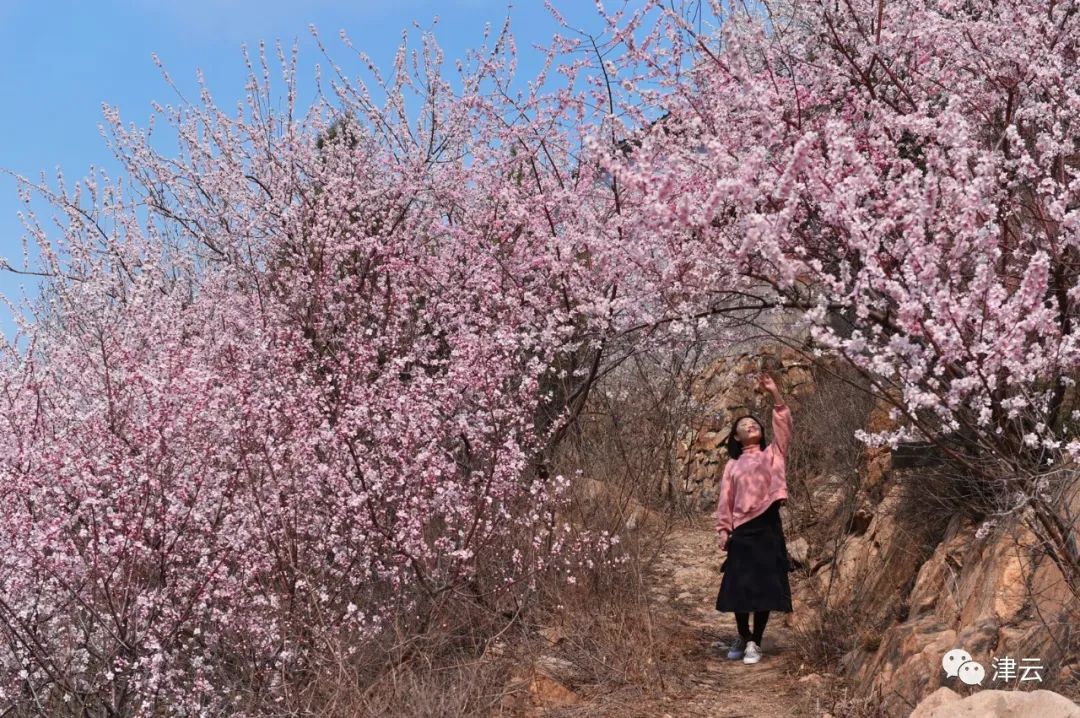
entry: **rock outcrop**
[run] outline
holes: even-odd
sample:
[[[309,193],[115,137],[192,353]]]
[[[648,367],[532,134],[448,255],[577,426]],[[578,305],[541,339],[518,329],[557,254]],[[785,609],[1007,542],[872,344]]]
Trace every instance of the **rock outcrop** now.
[[[867,450],[860,469],[858,490],[847,499],[848,511],[825,512],[827,527],[817,527],[818,534],[836,537],[835,545],[811,546],[808,558],[810,576],[794,585],[793,610],[787,621],[796,629],[813,636],[813,623],[828,620],[827,613],[839,614],[850,628],[840,669],[859,695],[878,695],[885,716],[906,716],[918,702],[940,687],[949,687],[963,695],[985,693],[997,688],[1018,690],[1054,686],[1073,696],[1079,686],[1080,606],[1058,568],[1021,517],[1002,529],[982,536],[977,522],[958,513],[946,517],[920,504],[920,469],[891,470],[888,448]],[[969,686],[946,674],[941,664],[945,652],[962,648],[986,670],[982,685]],[[825,476],[813,488],[819,504],[839,503],[845,499]],[[1067,493],[1072,515],[1080,515],[1080,482]],[[886,419],[882,409],[872,415],[870,430],[878,430]],[[1005,661],[999,673],[994,661]]]

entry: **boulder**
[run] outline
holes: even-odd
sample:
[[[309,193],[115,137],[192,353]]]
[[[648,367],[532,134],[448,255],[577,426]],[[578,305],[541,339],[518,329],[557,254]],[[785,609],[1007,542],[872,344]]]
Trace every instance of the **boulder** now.
[[[950,521],[942,541],[935,549],[933,554],[919,569],[912,591],[908,598],[909,610],[909,617],[914,618],[933,610],[938,606],[951,605],[953,610],[958,610],[959,606],[956,600],[957,579],[962,568],[965,554],[973,539],[970,532],[963,532],[959,514]],[[947,614],[939,613],[939,617],[948,618]]]
[[[920,702],[911,714],[909,718],[1029,718],[1033,716],[1040,718],[1080,718],[1080,706],[1066,697],[1049,690],[1020,691],[1016,690],[979,690],[973,694],[963,698],[948,688],[942,687]]]
[[[876,693],[882,697],[881,709],[884,715],[899,718],[906,715],[910,708],[931,691],[942,685],[945,677],[941,662],[943,654],[959,645],[955,631],[941,622],[936,616],[930,615],[891,626],[883,632],[877,650],[852,652],[843,659],[844,669],[852,675],[851,683],[859,687],[862,694]]]
[[[1022,520],[985,535],[976,534],[980,522],[956,513],[940,528],[913,519],[911,497],[892,477],[885,457],[870,454],[860,469],[860,490],[853,510],[836,501],[836,511],[826,510],[828,481],[810,482],[810,498],[815,510],[816,529],[812,540],[822,542],[806,579],[793,584],[793,614],[784,622],[794,630],[813,635],[824,604],[850,616],[851,628],[843,637],[850,649],[841,659],[840,670],[857,689],[856,697],[880,696],[880,712],[888,717],[906,716],[913,706],[936,690],[938,701],[948,698],[947,684],[963,692],[969,687],[945,676],[940,663],[945,652],[961,647],[986,668],[989,680],[994,657],[1039,659],[1043,681],[1050,687],[1073,685],[1080,666],[1071,637],[1078,618],[1077,602],[1060,570]],[[888,428],[887,413],[877,409],[867,428],[873,431]],[[1080,490],[1077,486],[1064,497],[1064,504],[1077,507],[1071,515],[1080,514]],[[843,482],[837,482],[835,494],[843,498]],[[901,475],[904,481],[918,481],[918,475]],[[835,557],[826,555],[835,541],[837,548]],[[844,522],[850,511],[857,518]]]
[[[883,503],[864,535],[848,541],[837,562],[837,599],[855,601],[857,616],[874,616],[873,602],[884,606],[901,598],[905,571],[915,575],[905,612],[897,615],[899,622],[883,628],[879,645],[872,650],[852,652],[844,662],[861,694],[882,694],[887,715],[903,715],[905,702],[915,702],[946,681],[939,660],[951,648],[964,648],[989,671],[994,656],[1039,657],[1046,668],[1042,679],[1051,680],[1055,671],[1067,670],[1065,658],[1055,646],[1051,633],[1036,617],[1041,615],[1052,625],[1066,626],[1069,598],[1064,580],[1049,558],[1034,551],[1034,537],[1020,525],[987,541],[974,538],[975,522],[953,518],[930,558],[921,565],[890,561],[889,554],[904,547],[903,536],[881,530],[894,521],[887,502]],[[856,569],[859,557],[883,564],[879,572],[861,572]],[[1032,605],[1038,609],[1033,618],[1030,612]]]
[[[919,568],[919,556],[911,547],[910,532],[896,512],[901,487],[893,485],[874,513],[869,508],[857,533],[847,535],[831,565],[823,567],[793,589],[804,601],[813,602],[814,598],[823,599],[828,591],[828,601],[831,606],[849,606],[861,622],[879,635],[882,627],[892,622],[899,612],[906,592]],[[844,531],[844,526],[833,526],[833,531]]]
[[[941,686],[918,704],[909,717],[910,718],[926,718],[939,712],[943,712],[947,714],[954,704],[961,701],[962,697],[957,693],[951,689],[945,686]]]

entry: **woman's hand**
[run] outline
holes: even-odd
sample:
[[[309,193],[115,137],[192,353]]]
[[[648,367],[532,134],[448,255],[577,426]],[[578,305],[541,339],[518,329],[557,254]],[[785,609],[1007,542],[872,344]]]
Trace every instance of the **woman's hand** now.
[[[729,535],[728,531],[721,531],[719,534],[720,544],[721,550],[727,550]]]
[[[775,382],[769,374],[762,372],[759,376],[758,387],[771,393],[775,397],[779,395],[779,391]]]

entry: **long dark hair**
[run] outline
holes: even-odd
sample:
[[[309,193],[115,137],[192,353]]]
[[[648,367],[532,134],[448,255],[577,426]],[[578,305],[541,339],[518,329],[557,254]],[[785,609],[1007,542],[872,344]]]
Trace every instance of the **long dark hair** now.
[[[751,418],[758,424],[760,436],[759,445],[762,450],[766,449],[768,445],[765,435],[765,427],[759,419],[751,414],[747,414],[735,420],[726,440],[727,451],[730,459],[736,459],[742,454],[743,450],[742,444],[736,436],[736,427],[741,420],[747,418]]]

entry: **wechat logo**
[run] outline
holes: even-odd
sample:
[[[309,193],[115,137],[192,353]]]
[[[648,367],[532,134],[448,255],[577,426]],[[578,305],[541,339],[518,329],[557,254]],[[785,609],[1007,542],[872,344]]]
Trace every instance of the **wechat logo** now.
[[[964,683],[968,685],[980,685],[985,676],[985,669],[980,663],[973,661],[971,655],[963,649],[956,648],[949,651],[942,657],[942,667],[949,678],[957,677]]]

